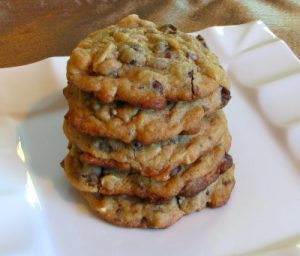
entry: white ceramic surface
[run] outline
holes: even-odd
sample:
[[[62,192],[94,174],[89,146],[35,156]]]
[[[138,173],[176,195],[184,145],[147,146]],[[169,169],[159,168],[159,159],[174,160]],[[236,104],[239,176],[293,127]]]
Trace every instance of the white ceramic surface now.
[[[209,28],[200,32],[206,39],[210,48],[217,53],[232,79],[232,99],[226,109],[233,140],[232,152],[236,165],[236,186],[228,205],[218,209],[208,209],[185,217],[175,225],[168,229],[160,231],[119,228],[108,224],[95,217],[67,181],[60,167],[59,163],[66,153],[67,142],[62,131],[63,116],[66,111],[66,103],[62,95],[62,88],[66,85],[65,72],[66,57],[51,58],[29,65],[0,70],[0,201],[1,208],[0,229],[0,255],[177,255],[300,255],[300,75],[300,66],[299,61],[284,42],[276,38],[261,21],[241,25]]]

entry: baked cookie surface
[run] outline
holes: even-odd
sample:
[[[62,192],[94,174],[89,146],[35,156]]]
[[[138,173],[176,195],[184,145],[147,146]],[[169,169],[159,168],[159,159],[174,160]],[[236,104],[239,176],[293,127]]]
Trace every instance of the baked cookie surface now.
[[[76,152],[69,154],[66,158],[64,162],[65,173],[75,188],[85,192],[100,193],[104,195],[127,195],[136,196],[140,198],[145,198],[152,202],[161,202],[168,201],[173,197],[178,195],[189,196],[193,196],[205,188],[211,183],[216,180],[221,173],[232,166],[232,161],[229,155],[224,157],[226,151],[224,146],[218,146],[198,160],[194,164],[182,167],[169,180],[160,182],[136,173],[129,172],[121,173],[117,170],[101,168],[97,166],[82,164],[78,158]]]
[[[214,92],[212,95],[204,99],[200,99],[190,102],[180,102],[168,104],[165,108],[158,110],[143,109],[120,102],[116,102],[109,104],[101,104],[92,94],[83,92],[74,86],[70,85],[64,89],[64,93],[69,105],[69,110],[65,117],[66,122],[77,130],[83,133],[89,134],[93,136],[113,138],[120,140],[126,143],[130,143],[137,140],[143,144],[149,144],[160,141],[169,139],[182,133],[191,134],[197,133],[201,128],[201,121],[204,116],[215,112],[226,104],[230,97],[227,90],[223,87]]]
[[[170,202],[162,204],[151,203],[145,200],[130,196],[106,196],[95,193],[82,192],[82,196],[86,199],[88,203],[98,216],[104,220],[115,225],[126,227],[153,228],[165,228],[173,224],[183,216],[190,213],[201,210],[208,206],[212,208],[218,207],[224,205],[228,200],[235,183],[234,175],[234,167],[232,167],[224,173],[213,183],[193,197],[184,197],[182,196],[174,197]]]
[[[229,81],[216,56],[206,46],[201,37],[196,38],[180,31],[170,24],[158,27],[152,22],[140,19],[137,15],[129,15],[116,24],[90,34],[79,43],[77,47],[73,50],[68,63],[67,74],[68,80],[82,90],[92,92],[104,103],[110,103],[116,100],[124,101],[136,106],[145,108],[158,109],[164,108],[168,101],[189,101],[207,97],[221,86],[229,88]]]
[[[172,171],[178,166],[190,164],[197,160],[201,155],[210,150],[217,145],[223,143],[225,139],[224,136],[230,136],[228,132],[226,119],[222,111],[220,111],[211,116],[203,118],[200,132],[194,135],[179,135],[168,140],[148,145],[144,145],[138,142],[134,142],[127,144],[119,140],[90,136],[79,132],[66,122],[64,124],[64,132],[71,143],[77,146],[81,152],[80,159],[84,162],[97,165],[108,168],[113,168],[124,171],[133,170],[145,176],[151,177],[157,180],[163,180],[168,179]]]
[[[230,99],[230,83],[215,54],[210,51],[201,35],[195,37],[182,32],[172,25],[158,26],[133,14],[124,18],[117,23],[90,34],[80,42],[72,52],[67,65],[67,77],[68,83],[63,92],[68,104],[68,111],[64,118],[64,132],[69,142],[69,152],[61,164],[69,181],[83,196],[95,212],[103,219],[113,224],[126,227],[163,228],[170,226],[183,216],[207,207],[217,207],[226,203],[229,198],[235,182],[233,175],[234,165],[231,157],[228,153],[231,145],[231,136],[228,131],[227,122],[222,109]]]

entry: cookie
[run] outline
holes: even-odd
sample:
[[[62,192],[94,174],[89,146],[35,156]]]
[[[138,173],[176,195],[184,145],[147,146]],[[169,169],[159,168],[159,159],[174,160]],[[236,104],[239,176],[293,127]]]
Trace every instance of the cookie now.
[[[193,197],[184,197],[180,196],[173,198],[170,202],[163,204],[150,203],[146,200],[142,200],[136,197],[120,195],[122,196],[103,196],[105,195],[82,192],[82,196],[86,199],[89,205],[101,219],[118,226],[127,227],[150,228],[165,228],[173,224],[180,219],[184,215],[204,209],[206,206],[214,208],[225,204],[229,198],[235,183],[233,174],[234,170],[234,167],[232,167],[221,175],[217,180],[195,196]]]
[[[226,119],[222,111],[211,116],[203,118],[201,131],[197,134],[193,135],[179,135],[168,140],[148,145],[144,145],[140,143],[134,142],[126,144],[119,140],[95,137],[80,133],[66,122],[64,124],[64,132],[71,143],[76,145],[82,151],[81,160],[84,162],[97,165],[108,168],[115,168],[124,171],[133,170],[145,176],[148,176],[160,181],[168,179],[173,169],[179,166],[191,164],[198,159],[201,155],[210,150],[215,146],[220,143],[223,137],[228,132]]]
[[[168,181],[159,182],[136,173],[129,172],[125,173],[121,173],[117,170],[106,169],[91,165],[84,165],[80,162],[77,153],[69,154],[64,161],[65,173],[76,189],[86,192],[99,193],[106,195],[127,195],[136,196],[140,198],[145,198],[152,202],[159,202],[168,201],[173,197],[178,195],[189,196],[193,196],[217,179],[224,165],[231,167],[232,163],[227,165],[228,160],[224,159],[225,150],[224,146],[218,146],[202,157],[196,162],[191,165],[183,167],[173,176]]]
[[[221,86],[229,88],[229,81],[215,54],[210,51],[202,41],[177,29],[171,25],[166,25],[158,27],[152,22],[140,19],[137,15],[129,15],[118,23],[92,33],[82,40],[73,51],[68,62],[67,73],[68,80],[82,90],[93,93],[104,103],[110,103],[117,100],[128,102],[132,105],[144,108],[161,109],[165,107],[168,101],[189,101],[207,97]]]
[[[201,128],[201,121],[204,116],[215,112],[226,104],[229,97],[228,92],[225,88],[218,89],[210,97],[190,102],[180,102],[168,104],[164,109],[158,110],[150,110],[134,107],[125,103],[117,102],[110,104],[101,104],[92,94],[83,92],[74,86],[70,85],[64,89],[64,94],[68,101],[69,105],[69,111],[65,117],[66,122],[80,132],[95,136],[113,138],[120,140],[126,143],[130,143],[137,140],[143,144],[149,144],[160,141],[169,139],[182,133],[191,134],[197,133]]]

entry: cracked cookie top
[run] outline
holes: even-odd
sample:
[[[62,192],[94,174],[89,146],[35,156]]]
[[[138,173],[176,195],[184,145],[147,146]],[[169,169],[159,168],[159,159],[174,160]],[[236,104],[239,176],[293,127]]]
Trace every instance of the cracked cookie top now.
[[[185,165],[191,164],[204,154],[213,148],[218,145],[230,145],[231,138],[228,131],[226,119],[222,111],[220,111],[213,116],[203,118],[201,131],[194,135],[179,135],[170,139],[148,145],[144,145],[136,141],[129,144],[124,143],[119,140],[100,137],[94,137],[79,132],[66,122],[64,122],[64,131],[69,141],[81,151],[79,158],[83,162],[97,165],[102,167],[118,169],[118,171],[123,172],[133,170],[145,176],[147,176],[159,181],[163,181],[168,179]]]
[[[224,87],[220,88],[210,96],[204,99],[200,99],[190,102],[183,102],[169,103],[165,108],[160,110],[144,109],[132,106],[126,103],[117,101],[110,104],[101,104],[98,99],[90,93],[83,92],[73,85],[70,85],[64,89],[64,93],[69,105],[69,111],[65,117],[66,121],[78,131],[95,136],[105,137],[119,139],[126,143],[130,143],[135,140],[145,144],[149,144],[171,138],[181,133],[192,134],[198,133],[202,125],[202,120],[204,116],[215,112],[226,104],[229,98],[227,91]]]
[[[228,159],[224,157],[226,151],[224,145],[216,147],[201,157],[193,164],[181,167],[177,174],[173,176],[168,180],[164,181],[157,181],[153,179],[134,172],[120,172],[115,169],[108,169],[93,165],[82,163],[79,159],[78,151],[73,147],[70,153],[64,160],[64,167],[66,175],[73,185],[75,187],[81,191],[85,192],[98,193],[105,195],[131,195],[146,199],[153,202],[163,202],[170,201],[173,197],[178,195],[185,196],[194,196],[217,179],[220,174],[232,166],[232,162],[231,158],[227,153]]]
[[[157,109],[164,108],[168,101],[189,101],[207,97],[220,86],[229,89],[229,81],[216,56],[209,50],[201,37],[196,38],[180,31],[172,25],[165,25],[158,27],[152,22],[140,19],[137,15],[133,14],[124,18],[116,24],[90,34],[78,44],[72,53],[68,62],[67,75],[69,81],[84,91],[92,92],[104,103],[110,103],[117,99],[139,107]]]
[[[153,203],[134,196],[127,196],[123,195],[113,196],[107,196],[96,193],[92,193],[82,192],[82,196],[86,199],[91,207],[99,216],[101,218],[115,225],[126,227],[153,228],[165,228],[173,224],[177,221],[184,215],[210,207],[212,208],[219,207],[227,202],[235,183],[234,175],[234,167],[231,167],[224,173],[213,183],[196,195],[191,197],[178,196],[173,198],[170,202],[161,204]]]

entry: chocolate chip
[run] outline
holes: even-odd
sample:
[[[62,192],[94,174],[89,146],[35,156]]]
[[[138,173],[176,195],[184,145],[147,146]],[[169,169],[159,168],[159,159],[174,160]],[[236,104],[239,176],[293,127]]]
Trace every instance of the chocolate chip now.
[[[142,147],[142,143],[138,141],[134,141],[133,143],[133,147],[136,149],[138,149]]]
[[[147,225],[148,220],[147,219],[146,217],[142,217],[141,222],[142,225]]]
[[[172,56],[172,55],[171,51],[166,51],[165,56],[165,58],[171,58]]]
[[[227,153],[225,153],[224,158],[222,162],[219,167],[220,172],[221,174],[223,173],[230,168],[233,164],[233,160],[231,156]]]
[[[178,142],[182,144],[188,143],[190,141],[190,137],[188,135],[180,134],[182,135],[178,136]]]
[[[222,102],[222,107],[225,107],[231,98],[231,96],[230,92],[227,88],[223,87],[222,88],[221,92]]]
[[[99,139],[98,144],[98,148],[102,150],[107,152],[111,152],[114,151],[113,147],[106,141]]]
[[[204,42],[204,39],[199,33],[196,37],[196,39],[202,42],[203,40]]]
[[[181,204],[183,200],[183,197],[181,196],[177,196],[176,199],[177,204],[180,209],[181,205]]]
[[[232,183],[232,181],[230,180],[225,180],[221,183],[225,186],[226,186]]]
[[[134,65],[138,62],[137,61],[133,59],[133,60],[130,61],[129,64]]]
[[[188,71],[188,75],[191,79],[191,86],[193,96],[195,94],[196,94],[194,86],[194,71],[193,70],[189,72]]]
[[[135,186],[138,186],[136,187],[140,189],[138,190],[144,191],[145,189],[145,188],[141,180],[139,179],[135,180],[137,179],[133,179],[132,182]]]
[[[116,109],[112,109],[109,111],[111,116],[116,116],[118,113]]]
[[[169,28],[173,31],[177,31],[177,29],[174,25],[170,24],[168,24]]]
[[[162,50],[165,51],[170,50],[170,45],[166,42],[164,42],[162,46]]]
[[[182,170],[183,172],[184,167],[183,169],[183,166],[180,165],[178,166],[174,169],[172,170],[171,175],[172,176],[178,175]]]
[[[97,76],[100,74],[98,73],[93,70],[93,66],[91,64],[88,68],[88,74],[91,76]]]
[[[210,195],[210,191],[208,189],[206,192],[207,197],[208,196]]]
[[[168,102],[166,108],[170,110],[168,111],[172,111],[172,110],[176,105],[176,103],[174,102]]]
[[[157,53],[162,53],[167,51],[170,50],[170,46],[169,46],[168,42],[164,41],[161,41],[157,42],[154,46],[154,51]]]
[[[161,25],[160,29],[162,32],[170,34],[175,34],[177,31],[177,29],[174,25],[170,24],[166,24],[162,26]]]
[[[110,75],[114,78],[120,78],[118,71],[115,71]]]
[[[81,174],[82,178],[84,178],[86,183],[89,185],[92,185],[90,186],[98,184],[98,178],[97,174],[93,173],[91,174]]]
[[[200,35],[197,35],[196,38],[197,40],[201,42],[201,43],[204,47],[208,48],[204,38]]]
[[[126,102],[122,101],[115,101],[116,107],[118,107],[122,108],[126,106],[128,104]]]
[[[163,94],[163,86],[159,81],[155,80],[152,85],[154,89],[160,92],[160,94]]]
[[[99,193],[95,193],[97,194],[94,194],[96,198],[96,199],[101,200],[103,197],[103,195]]]
[[[178,139],[176,137],[172,137],[170,140],[170,142],[176,144],[174,143],[178,143]]]
[[[227,161],[231,162],[232,164],[233,160],[232,157],[230,156],[232,155],[230,155],[226,152],[224,156],[224,157],[226,160]]]

